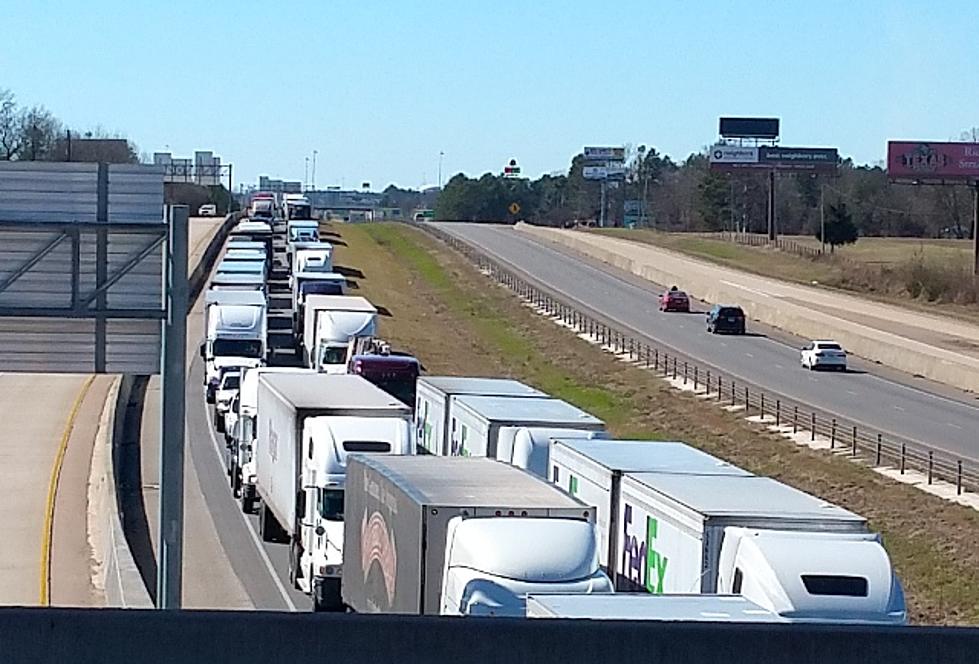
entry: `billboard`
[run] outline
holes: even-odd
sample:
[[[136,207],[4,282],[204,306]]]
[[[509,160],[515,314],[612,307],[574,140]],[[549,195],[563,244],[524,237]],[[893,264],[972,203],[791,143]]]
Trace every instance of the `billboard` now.
[[[892,179],[924,180],[971,182],[979,181],[979,143],[906,141],[888,141],[887,166],[888,176]]]
[[[801,148],[774,146],[748,147],[725,145],[715,145],[710,149],[709,156],[710,168],[715,171],[730,172],[745,169],[816,172],[835,172],[838,167],[839,158],[837,148]]]
[[[583,151],[584,159],[590,161],[623,161],[625,156],[623,147],[585,147]]]
[[[625,168],[621,166],[604,166],[583,166],[582,176],[586,179],[602,180],[604,179],[621,178],[625,176]]]
[[[719,123],[719,135],[728,138],[747,138],[774,139],[779,136],[779,118],[747,118],[721,117]]]

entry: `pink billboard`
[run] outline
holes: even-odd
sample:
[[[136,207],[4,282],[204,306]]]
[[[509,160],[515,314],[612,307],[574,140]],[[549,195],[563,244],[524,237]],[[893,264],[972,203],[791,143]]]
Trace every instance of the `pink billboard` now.
[[[974,181],[979,180],[979,143],[889,141],[888,146],[887,169],[890,179],[941,180]]]

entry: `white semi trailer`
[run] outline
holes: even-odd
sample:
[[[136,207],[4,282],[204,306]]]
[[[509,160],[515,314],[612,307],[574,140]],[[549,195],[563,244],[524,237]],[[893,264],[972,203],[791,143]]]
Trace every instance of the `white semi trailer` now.
[[[439,615],[524,616],[527,593],[609,593],[612,585],[598,565],[593,508],[527,472],[490,459],[471,459],[431,456],[386,456],[354,455],[349,462],[345,512],[344,560],[348,561],[342,579],[342,599],[354,612]]]
[[[289,576],[295,587],[311,597],[314,610],[336,610],[340,608],[340,580],[343,568],[343,510],[347,455],[353,452],[402,455],[413,453],[414,443],[411,431],[411,409],[358,375],[259,374],[257,401],[257,434],[254,452],[257,494],[262,500],[259,530],[264,541],[282,541],[290,544]]]
[[[440,376],[424,376],[417,379],[415,414],[415,431],[420,453],[424,453],[445,456],[449,454],[449,416],[452,399],[461,396],[504,396],[550,398],[546,393],[513,379],[474,377]]]

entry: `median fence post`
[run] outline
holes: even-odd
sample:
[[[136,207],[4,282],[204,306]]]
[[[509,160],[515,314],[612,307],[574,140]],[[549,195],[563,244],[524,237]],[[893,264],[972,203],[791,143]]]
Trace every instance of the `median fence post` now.
[[[736,382],[732,378],[731,385],[731,405],[733,408],[736,404]]]
[[[699,379],[698,374],[698,366],[695,365],[694,368],[693,376],[694,384],[694,389],[695,393],[697,392],[698,388]],[[709,392],[709,387],[708,390]]]
[[[928,483],[930,486],[933,482],[933,469],[934,463],[933,458],[934,452],[931,450],[929,450],[928,455]]]
[[[683,367],[683,384],[685,385],[687,384],[688,376],[688,363],[689,362],[685,361]]]
[[[960,458],[957,462],[957,479],[956,483],[957,487],[957,495],[962,495],[962,461]]]
[[[765,393],[761,391],[760,396],[760,416],[763,421],[765,417]]]
[[[906,443],[902,443],[901,448],[900,471],[902,475],[905,473],[906,461]]]
[[[658,348],[654,350],[654,370],[658,372],[659,366],[659,353]]]
[[[775,423],[776,427],[780,427],[780,399],[776,400]]]
[[[877,434],[876,453],[876,461],[875,465],[880,467],[882,458],[882,445],[881,434]],[[853,428],[853,433],[854,441],[856,440],[857,430],[856,425]]]
[[[851,451],[851,456],[855,457],[857,454],[857,430],[855,425],[853,428]]]
[[[677,360],[676,356],[674,356],[673,361],[673,371],[672,369],[673,376],[672,376],[675,381],[677,378],[678,373],[677,364]]]
[[[629,345],[629,354],[630,360],[633,359],[635,350],[635,339],[631,337],[630,336]]]
[[[645,365],[647,369],[650,367],[650,349],[648,344],[646,344],[645,351],[646,349],[645,358]]]
[[[811,442],[815,441],[816,431],[816,415],[813,411],[811,414]]]
[[[793,421],[793,434],[796,434],[798,431],[798,406],[794,406]]]
[[[746,386],[744,390],[745,415],[749,415],[750,413],[749,388]]]
[[[831,449],[835,449],[836,435],[836,420],[837,419],[833,418],[831,424]]]
[[[722,401],[722,376],[719,375],[717,379],[717,400],[718,402]]]

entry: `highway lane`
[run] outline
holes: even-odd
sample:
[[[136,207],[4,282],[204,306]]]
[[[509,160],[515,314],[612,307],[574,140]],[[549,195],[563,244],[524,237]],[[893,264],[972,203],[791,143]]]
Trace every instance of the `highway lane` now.
[[[708,335],[703,314],[659,313],[656,299],[661,286],[640,284],[582,258],[578,258],[516,231],[512,227],[480,224],[444,224],[442,229],[471,243],[492,256],[512,264],[566,298],[580,302],[695,359],[715,366],[730,374],[802,402],[898,437],[919,441],[955,454],[979,459],[979,442],[975,433],[979,425],[978,407],[881,376],[867,363],[853,362],[855,370],[847,373],[808,372],[800,368],[798,348],[765,335],[737,337]]]

